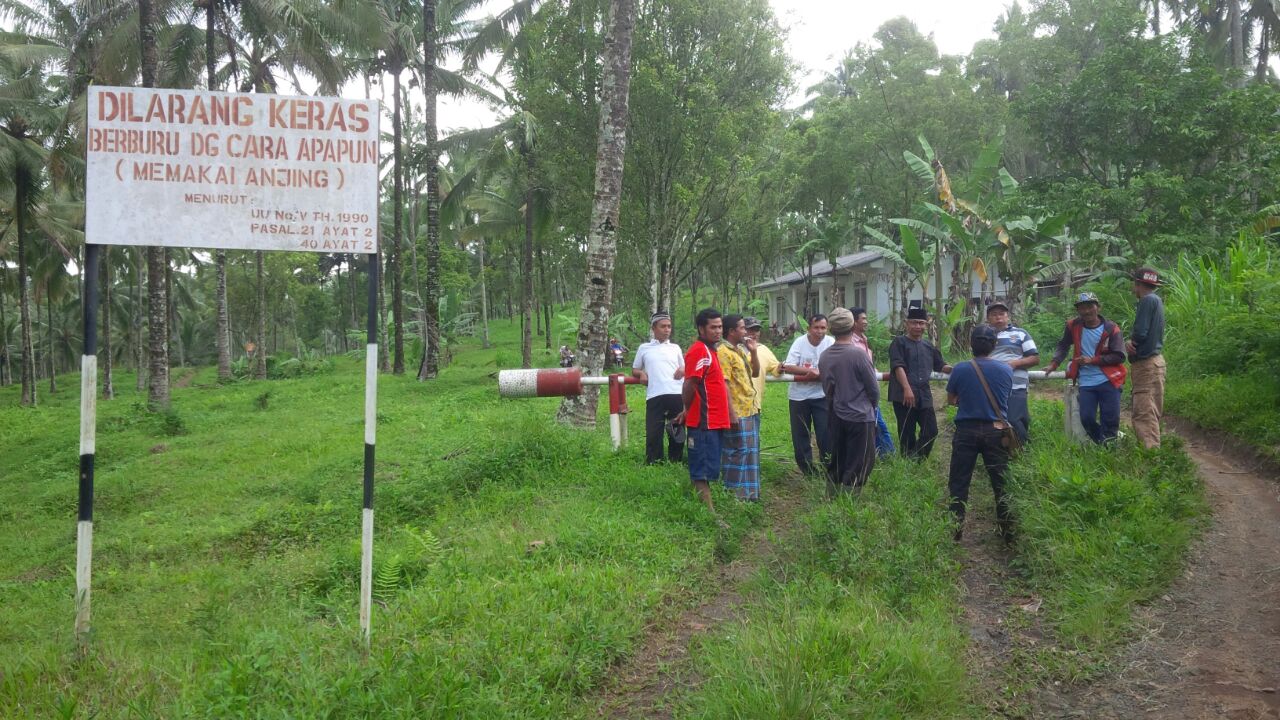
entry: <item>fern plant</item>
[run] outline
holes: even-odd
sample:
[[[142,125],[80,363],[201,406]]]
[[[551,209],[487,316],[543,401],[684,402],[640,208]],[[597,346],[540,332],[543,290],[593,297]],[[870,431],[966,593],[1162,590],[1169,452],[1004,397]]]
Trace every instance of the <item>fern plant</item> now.
[[[373,596],[385,602],[390,600],[397,592],[403,575],[402,560],[399,554],[393,554],[385,559],[379,567],[375,577],[372,592]]]

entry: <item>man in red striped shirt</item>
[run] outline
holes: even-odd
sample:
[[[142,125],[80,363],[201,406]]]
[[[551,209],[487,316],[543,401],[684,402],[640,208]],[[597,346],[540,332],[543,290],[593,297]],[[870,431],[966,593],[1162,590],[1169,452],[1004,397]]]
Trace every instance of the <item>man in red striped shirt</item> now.
[[[715,513],[710,490],[710,482],[719,479],[722,432],[738,422],[729,398],[727,385],[720,364],[716,347],[723,337],[723,321],[720,313],[711,307],[699,312],[696,318],[698,338],[685,355],[685,368],[682,392],[688,438],[688,457],[690,476],[694,489],[711,512]]]

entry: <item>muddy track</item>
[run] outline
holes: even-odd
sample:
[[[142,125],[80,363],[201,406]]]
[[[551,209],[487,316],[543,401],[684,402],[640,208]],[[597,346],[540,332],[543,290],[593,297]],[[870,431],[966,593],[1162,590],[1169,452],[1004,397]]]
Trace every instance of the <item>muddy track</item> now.
[[[1188,423],[1166,419],[1166,426],[1181,436],[1204,481],[1212,516],[1203,536],[1193,545],[1183,574],[1156,603],[1135,609],[1136,639],[1113,659],[1111,674],[1088,685],[1039,687],[1017,708],[1000,699],[987,705],[991,714],[1051,718],[1207,720],[1280,719],[1280,487],[1276,468],[1241,448],[1242,443],[1226,436],[1201,431]],[[1027,647],[1043,640],[1032,622],[1015,631],[1007,627],[1010,617],[1037,610],[1034,599],[1009,597],[1005,582],[1011,573],[998,545],[987,536],[965,540],[965,614],[970,626],[973,673],[987,682],[1000,682],[1002,657],[1011,646]]]
[[[1245,720],[1280,717],[1280,491],[1274,466],[1263,463],[1229,437],[1202,432],[1190,424],[1174,420],[1166,424],[1181,435],[1204,480],[1213,518],[1203,537],[1193,546],[1186,570],[1159,601],[1139,611],[1140,637],[1120,657],[1116,676],[1072,692],[1045,696],[1042,705],[1044,717],[1220,719]]]
[[[690,661],[690,648],[695,639],[739,617],[745,603],[741,586],[773,557],[804,504],[804,479],[792,474],[781,481],[764,485],[765,522],[744,538],[740,556],[730,562],[716,566],[710,585],[718,589],[713,595],[650,628],[636,653],[611,673],[612,678],[601,693],[594,713],[597,717],[618,718],[671,718],[673,709],[668,702],[676,692],[696,685],[702,680]]]

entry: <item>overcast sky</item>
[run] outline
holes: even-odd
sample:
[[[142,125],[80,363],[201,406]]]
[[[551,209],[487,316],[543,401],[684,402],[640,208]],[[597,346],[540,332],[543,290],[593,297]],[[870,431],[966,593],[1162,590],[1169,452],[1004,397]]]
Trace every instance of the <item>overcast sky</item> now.
[[[977,40],[992,36],[992,25],[1013,0],[769,0],[783,28],[789,29],[788,50],[792,58],[805,69],[797,78],[797,87],[802,89],[809,86],[835,65],[845,52],[860,42],[870,41],[874,32],[885,21],[898,16],[905,16],[914,21],[923,33],[932,35],[941,52],[948,54],[967,54]],[[464,103],[441,97],[439,109],[440,127],[445,130],[491,123],[494,117],[487,109],[474,102]],[[793,103],[797,104],[804,98],[794,98]]]
[[[782,27],[789,29],[788,50],[791,57],[808,71],[797,79],[800,89],[809,86],[835,65],[845,52],[860,42],[870,42],[873,34],[885,21],[902,15],[913,21],[923,34],[932,36],[943,54],[967,54],[978,40],[993,36],[993,25],[1013,0],[769,0]]]

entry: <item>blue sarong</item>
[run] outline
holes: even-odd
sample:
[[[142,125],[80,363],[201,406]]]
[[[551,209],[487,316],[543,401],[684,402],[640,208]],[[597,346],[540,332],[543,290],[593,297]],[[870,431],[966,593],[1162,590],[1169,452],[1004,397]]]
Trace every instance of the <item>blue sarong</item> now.
[[[722,478],[726,489],[734,493],[737,498],[744,500],[758,500],[760,491],[760,415],[740,418],[738,427],[724,431],[721,461]]]

